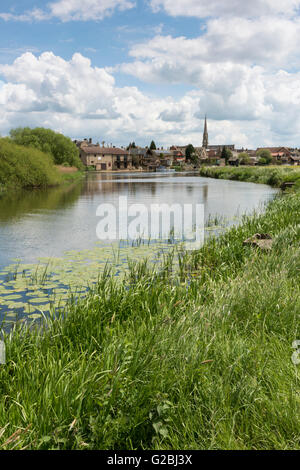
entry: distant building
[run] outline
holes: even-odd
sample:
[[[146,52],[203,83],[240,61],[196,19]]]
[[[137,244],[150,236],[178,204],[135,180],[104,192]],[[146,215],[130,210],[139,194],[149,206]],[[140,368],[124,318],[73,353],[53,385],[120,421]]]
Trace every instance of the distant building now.
[[[236,150],[235,149],[235,145],[233,144],[211,145],[209,145],[208,128],[207,120],[207,116],[205,114],[204,130],[203,132],[202,147],[206,152],[206,156],[203,151],[201,152],[200,160],[204,161],[207,160],[208,162],[211,161],[219,160],[221,156],[222,151],[224,147],[232,151]],[[197,147],[197,153],[199,153],[200,154],[199,150],[201,149]]]
[[[267,147],[263,148],[257,148],[257,152],[261,151],[262,150],[269,150],[271,154],[272,158],[272,161],[274,164],[279,163],[284,164],[284,163],[288,164],[290,159],[291,153],[291,151],[286,147]]]
[[[98,144],[93,144],[91,139],[82,141],[75,141],[75,142],[79,149],[80,153],[80,157],[83,164],[88,167],[94,167],[98,171],[104,171],[127,170],[132,169],[132,158],[126,150],[114,147],[104,147],[104,142],[102,147]]]

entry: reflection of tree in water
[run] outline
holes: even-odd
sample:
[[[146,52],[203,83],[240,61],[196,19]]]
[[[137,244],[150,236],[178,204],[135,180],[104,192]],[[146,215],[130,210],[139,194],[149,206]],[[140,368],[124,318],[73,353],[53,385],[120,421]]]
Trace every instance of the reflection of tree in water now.
[[[206,202],[208,198],[208,185],[206,184],[204,185],[203,186],[203,201]]]
[[[6,194],[0,198],[0,222],[9,220],[23,215],[41,210],[49,210],[64,209],[74,204],[80,196],[84,182],[81,181],[69,186],[61,186],[53,188],[49,188],[44,190],[40,189],[30,190],[22,190]]]

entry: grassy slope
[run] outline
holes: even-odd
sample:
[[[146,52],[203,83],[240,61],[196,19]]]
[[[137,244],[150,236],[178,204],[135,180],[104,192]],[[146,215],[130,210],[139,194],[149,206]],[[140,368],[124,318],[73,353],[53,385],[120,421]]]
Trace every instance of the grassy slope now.
[[[0,190],[22,188],[41,187],[52,186],[60,183],[62,179],[54,166],[52,158],[48,155],[36,149],[19,146],[10,142],[6,139],[0,139]]]
[[[233,228],[218,240],[211,240],[201,251],[184,258],[172,285],[168,268],[159,276],[142,266],[133,268],[128,288],[105,275],[95,291],[77,307],[69,307],[68,318],[50,322],[47,331],[41,335],[33,331],[16,332],[7,339],[7,365],[0,367],[0,430],[0,444],[6,448],[79,448],[117,449],[140,448],[163,449],[299,449],[299,367],[291,362],[292,342],[300,337],[298,316],[300,311],[299,254],[300,191],[275,200],[263,215],[246,218],[241,226]],[[241,244],[245,238],[258,231],[269,232],[276,240],[271,254],[263,254]],[[17,430],[17,440],[5,442]],[[191,270],[190,284],[184,281]]]

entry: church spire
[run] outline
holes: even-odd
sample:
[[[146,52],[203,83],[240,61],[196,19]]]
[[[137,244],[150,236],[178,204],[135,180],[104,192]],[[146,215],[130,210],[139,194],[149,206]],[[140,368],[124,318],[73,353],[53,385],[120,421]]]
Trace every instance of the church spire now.
[[[205,114],[205,120],[203,136],[203,141],[202,146],[203,148],[207,148],[208,146],[208,137],[207,122],[207,118]]]

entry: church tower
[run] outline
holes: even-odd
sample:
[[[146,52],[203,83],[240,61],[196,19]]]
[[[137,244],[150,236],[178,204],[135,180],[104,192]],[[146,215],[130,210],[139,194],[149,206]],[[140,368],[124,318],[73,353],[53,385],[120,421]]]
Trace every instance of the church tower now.
[[[206,149],[208,146],[208,136],[207,123],[207,119],[205,114],[205,120],[203,136],[203,140],[202,147]]]

